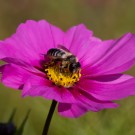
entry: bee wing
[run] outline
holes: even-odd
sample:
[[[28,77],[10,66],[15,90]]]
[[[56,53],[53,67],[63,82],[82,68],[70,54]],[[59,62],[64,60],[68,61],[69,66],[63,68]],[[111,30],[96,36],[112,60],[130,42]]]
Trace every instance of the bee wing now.
[[[58,45],[58,49],[59,48],[69,53],[71,52],[67,49],[67,48],[62,45]]]

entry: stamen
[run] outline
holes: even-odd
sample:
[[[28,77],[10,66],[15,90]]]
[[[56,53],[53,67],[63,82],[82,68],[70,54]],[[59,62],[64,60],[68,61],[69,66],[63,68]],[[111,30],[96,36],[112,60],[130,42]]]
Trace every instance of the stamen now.
[[[56,85],[58,86],[62,86],[66,88],[70,88],[70,87],[74,86],[75,83],[78,82],[81,76],[80,71],[82,70],[77,70],[77,72],[75,72],[71,73],[67,68],[65,69],[66,68],[61,68],[61,65],[60,64],[56,64],[53,60],[49,62],[44,65],[44,71],[46,74],[47,78],[51,81]]]

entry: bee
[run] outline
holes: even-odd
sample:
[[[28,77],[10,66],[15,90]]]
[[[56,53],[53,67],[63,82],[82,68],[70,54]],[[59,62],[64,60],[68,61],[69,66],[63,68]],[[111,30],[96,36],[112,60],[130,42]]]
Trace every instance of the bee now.
[[[69,52],[69,50],[62,46],[58,47],[60,48],[53,48],[49,50],[48,49],[47,56],[50,60],[51,60],[55,62],[55,63],[60,65],[60,69],[61,73],[62,71],[66,72],[70,71],[71,73],[75,73],[79,71],[81,66],[80,63],[79,63],[77,58],[73,54]]]

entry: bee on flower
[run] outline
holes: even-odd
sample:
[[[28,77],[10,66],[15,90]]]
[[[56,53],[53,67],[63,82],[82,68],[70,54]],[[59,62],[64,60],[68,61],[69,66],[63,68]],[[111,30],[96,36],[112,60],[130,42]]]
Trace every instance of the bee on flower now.
[[[123,73],[132,67],[135,63],[135,35],[131,33],[128,33],[117,39],[102,40],[94,36],[92,31],[87,29],[83,24],[78,25],[71,28],[65,32],[53,25],[44,20],[37,21],[29,20],[19,25],[17,29],[16,33],[2,41],[0,41],[0,59],[7,63],[0,66],[1,81],[5,86],[21,90],[23,97],[28,96],[37,97],[35,96],[40,96],[46,99],[58,101],[58,111],[60,115],[67,117],[78,117],[84,114],[89,111],[99,111],[103,109],[112,108],[118,107],[118,103],[114,103],[114,100],[119,100],[128,96],[135,95],[135,77]]]

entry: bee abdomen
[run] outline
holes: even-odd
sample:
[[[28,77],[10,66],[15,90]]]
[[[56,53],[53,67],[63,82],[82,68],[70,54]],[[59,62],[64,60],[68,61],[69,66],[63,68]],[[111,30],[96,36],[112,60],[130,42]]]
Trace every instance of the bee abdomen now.
[[[50,49],[47,53],[47,55],[55,57],[60,57],[64,55],[66,53],[62,51],[61,50],[56,48],[54,48]]]

